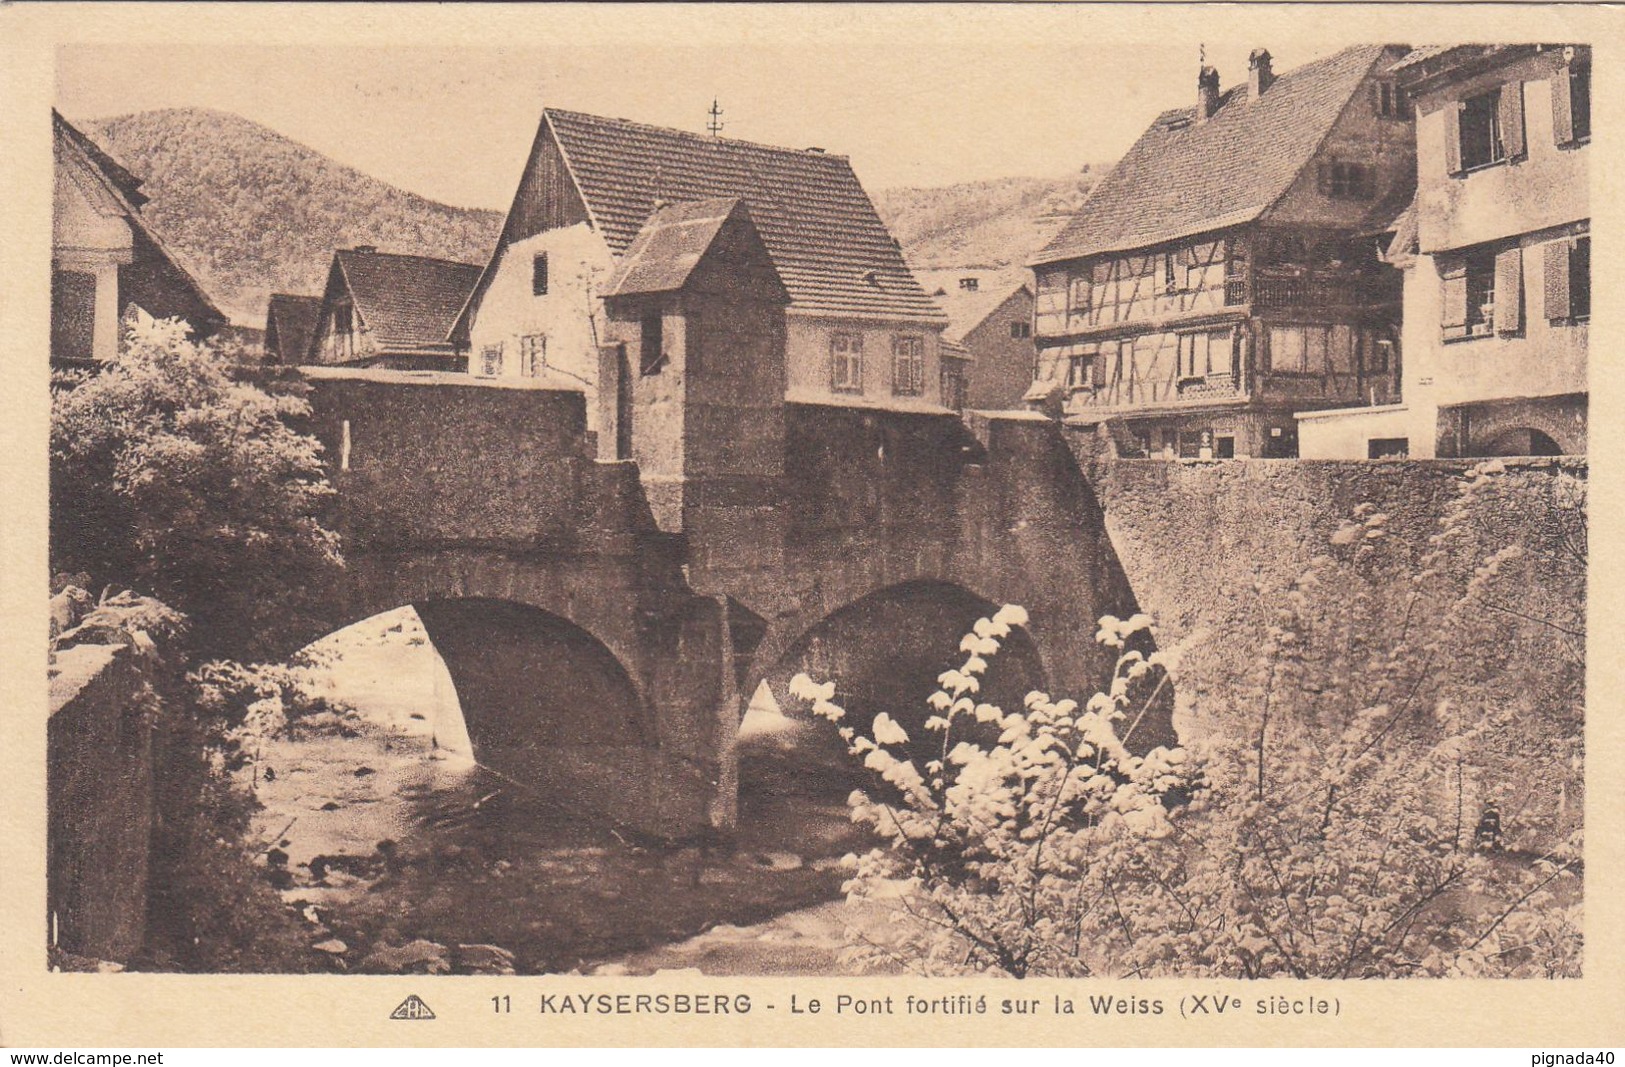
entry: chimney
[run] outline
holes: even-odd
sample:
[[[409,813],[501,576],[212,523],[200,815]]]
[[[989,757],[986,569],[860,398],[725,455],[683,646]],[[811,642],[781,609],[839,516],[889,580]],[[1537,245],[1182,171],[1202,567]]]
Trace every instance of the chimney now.
[[[373,254],[378,251],[377,246],[368,244],[364,245],[358,245],[353,247],[352,251],[359,253]]]
[[[1200,69],[1198,81],[1198,99],[1195,119],[1199,123],[1207,121],[1218,110],[1220,93],[1218,71],[1213,67],[1204,65]]]
[[[1249,56],[1249,101],[1257,101],[1274,81],[1270,54],[1267,50],[1261,48],[1252,50]]]

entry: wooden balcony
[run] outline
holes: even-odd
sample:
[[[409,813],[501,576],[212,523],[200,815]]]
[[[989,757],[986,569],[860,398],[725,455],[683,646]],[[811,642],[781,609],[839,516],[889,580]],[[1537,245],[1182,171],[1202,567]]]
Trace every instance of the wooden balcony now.
[[[1300,274],[1261,274],[1252,280],[1242,277],[1226,278],[1225,301],[1228,306],[1251,304],[1255,309],[1276,308],[1351,308],[1398,302],[1401,296],[1402,278],[1395,270],[1392,276],[1342,272],[1308,272]]]

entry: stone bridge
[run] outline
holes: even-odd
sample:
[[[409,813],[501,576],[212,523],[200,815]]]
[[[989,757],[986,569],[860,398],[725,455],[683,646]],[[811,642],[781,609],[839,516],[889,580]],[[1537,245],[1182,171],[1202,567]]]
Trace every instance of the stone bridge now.
[[[1093,639],[1099,615],[1132,613],[1137,607],[1104,530],[1100,507],[1055,424],[1027,414],[958,417],[778,402],[770,453],[755,456],[749,473],[706,474],[693,433],[686,438],[687,474],[653,478],[648,460],[612,458],[611,426],[589,433],[583,393],[548,381],[410,372],[308,368],[316,432],[332,461],[348,574],[331,595],[330,630],[405,604],[415,607],[452,676],[478,759],[508,776],[637,832],[677,839],[731,831],[736,816],[736,736],[748,698],[764,679],[784,704],[786,682],[800,669],[838,682],[838,696],[861,726],[882,708],[917,732],[938,672],[961,659],[957,640],[975,619],[1008,602],[1026,606],[1032,621],[994,662],[985,693],[1014,707],[1032,687],[1085,697],[1103,682],[1112,663]],[[1172,740],[1168,701],[1162,701],[1132,739],[1139,750]]]

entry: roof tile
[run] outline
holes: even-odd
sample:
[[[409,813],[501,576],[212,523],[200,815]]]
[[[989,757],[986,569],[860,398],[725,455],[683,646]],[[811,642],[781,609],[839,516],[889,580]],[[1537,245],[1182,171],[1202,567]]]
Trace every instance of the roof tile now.
[[[744,200],[791,298],[794,310],[942,323],[946,318],[916,281],[848,161],[840,156],[756,144],[548,108],[544,115],[560,145],[594,221],[614,254],[623,255],[658,204],[733,198]]]
[[[360,316],[381,342],[388,344],[443,344],[456,317],[481,274],[480,266],[420,256],[342,249],[335,253]]]
[[[1359,85],[1389,45],[1359,45],[1281,74],[1258,100],[1250,102],[1245,84],[1223,93],[1218,110],[1205,122],[1196,123],[1194,106],[1163,112],[1110,173],[1097,184],[1070,223],[1031,262],[1035,265],[1142,247],[1256,220],[1285,193],[1321,145]]]

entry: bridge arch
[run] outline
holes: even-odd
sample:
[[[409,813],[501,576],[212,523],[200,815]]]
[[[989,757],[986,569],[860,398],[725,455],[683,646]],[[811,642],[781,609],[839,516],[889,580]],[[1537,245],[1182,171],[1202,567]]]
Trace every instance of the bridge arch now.
[[[908,733],[915,754],[925,759],[936,758],[940,736],[924,729],[924,721],[935,713],[926,702],[942,672],[964,663],[960,640],[979,618],[991,616],[999,605],[958,583],[941,579],[914,579],[876,589],[824,615],[820,620],[762,650],[756,677],[765,680],[785,714],[805,719],[787,693],[790,679],[803,671],[816,681],[836,683],[835,702],[846,709],[846,723],[867,734],[877,714],[883,710]],[[984,675],[979,699],[1011,709],[1019,708],[1027,692],[1048,687],[1046,667],[1035,639],[1025,629],[1012,632]],[[812,724],[815,741],[811,755],[822,764],[845,763],[844,750],[833,732]]]

